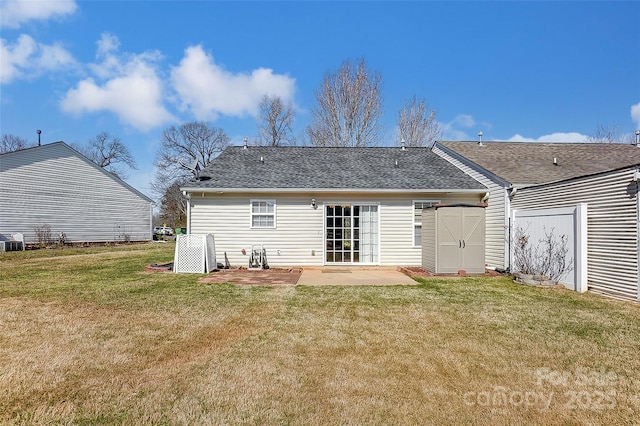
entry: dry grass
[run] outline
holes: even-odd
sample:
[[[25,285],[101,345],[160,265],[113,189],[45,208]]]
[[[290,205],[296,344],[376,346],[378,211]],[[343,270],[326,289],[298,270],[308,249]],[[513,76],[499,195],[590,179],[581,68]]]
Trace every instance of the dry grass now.
[[[142,272],[145,264],[171,260],[171,246],[153,245],[82,252],[65,249],[63,254],[8,253],[0,255],[0,424],[491,424],[634,424],[640,416],[640,306],[559,290],[542,290],[516,285],[505,278],[426,280],[416,287],[248,287],[197,284],[198,275],[149,274]]]

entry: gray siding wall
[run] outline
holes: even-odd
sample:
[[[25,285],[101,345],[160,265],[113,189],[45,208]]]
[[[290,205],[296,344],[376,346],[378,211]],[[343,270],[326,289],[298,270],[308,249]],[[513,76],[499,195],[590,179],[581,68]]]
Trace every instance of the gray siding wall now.
[[[477,203],[481,195],[450,195],[427,193],[406,195],[380,194],[309,193],[299,194],[230,194],[214,195],[191,193],[190,233],[199,234],[214,233],[218,262],[222,261],[225,251],[232,266],[246,266],[248,262],[248,254],[253,244],[264,244],[270,266],[322,266],[324,262],[324,205],[337,203],[374,204],[378,205],[380,240],[379,264],[389,266],[401,265],[418,266],[422,264],[422,248],[413,246],[414,227],[413,222],[413,200],[435,199],[453,203]],[[276,229],[251,229],[250,224],[250,200],[276,200]],[[318,209],[311,208],[311,198],[316,198]],[[240,253],[244,248],[247,255]]]
[[[422,267],[427,270],[432,272],[436,272],[436,249],[437,251],[436,242],[436,209],[424,209],[423,214],[422,240],[423,242]]]
[[[512,209],[519,210],[538,208],[565,207],[574,206],[579,203],[587,203],[587,254],[588,269],[587,276],[588,290],[626,299],[640,300],[638,292],[638,215],[637,185],[634,179],[635,168],[605,174],[549,185],[520,189],[512,199]]]
[[[488,188],[489,197],[487,201],[487,207],[485,210],[485,221],[486,225],[485,232],[485,257],[488,268],[505,268],[509,266],[508,261],[508,251],[509,201],[506,195],[506,189],[502,186],[497,184],[482,174],[459,161],[435,146],[433,152],[439,155]]]
[[[23,233],[27,243],[37,243],[35,227],[48,223],[55,239],[61,231],[65,233],[68,242],[103,242],[122,241],[128,238],[133,241],[151,241],[151,202],[121,183],[118,179],[109,175],[62,143],[56,143],[5,155],[0,159],[0,239],[9,240],[12,233]]]

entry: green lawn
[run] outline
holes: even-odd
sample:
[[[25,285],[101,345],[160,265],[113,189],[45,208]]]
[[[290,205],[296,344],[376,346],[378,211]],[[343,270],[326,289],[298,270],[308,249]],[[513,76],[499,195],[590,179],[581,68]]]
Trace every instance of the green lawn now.
[[[172,260],[173,244],[153,244],[84,249],[71,249],[0,253],[0,424],[298,424],[636,424],[640,415],[640,305],[562,290],[534,288],[515,284],[507,277],[420,280],[419,286],[377,287],[245,287],[196,283],[201,275],[144,273],[144,265]]]

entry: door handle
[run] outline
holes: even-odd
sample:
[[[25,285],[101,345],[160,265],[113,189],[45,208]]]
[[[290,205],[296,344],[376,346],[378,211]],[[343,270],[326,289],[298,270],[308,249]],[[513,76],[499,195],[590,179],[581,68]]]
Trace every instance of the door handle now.
[[[459,248],[462,248],[462,243],[460,239],[459,242]]]
[[[465,248],[466,246],[466,244],[464,240],[462,240],[462,248]]]

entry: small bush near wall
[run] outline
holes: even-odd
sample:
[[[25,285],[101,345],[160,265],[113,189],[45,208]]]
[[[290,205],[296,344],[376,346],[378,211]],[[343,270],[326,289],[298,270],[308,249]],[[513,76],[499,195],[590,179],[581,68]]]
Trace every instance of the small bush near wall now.
[[[36,235],[36,239],[38,247],[42,248],[51,245],[53,242],[51,228],[49,224],[39,224],[34,229]]]
[[[569,251],[567,234],[556,236],[554,227],[549,231],[545,230],[545,237],[540,239],[536,244],[532,243],[530,236],[523,227],[516,227],[514,234],[514,242],[513,257],[514,271],[527,275],[537,276],[556,284],[560,278],[573,269],[573,259],[568,260],[568,253]]]

